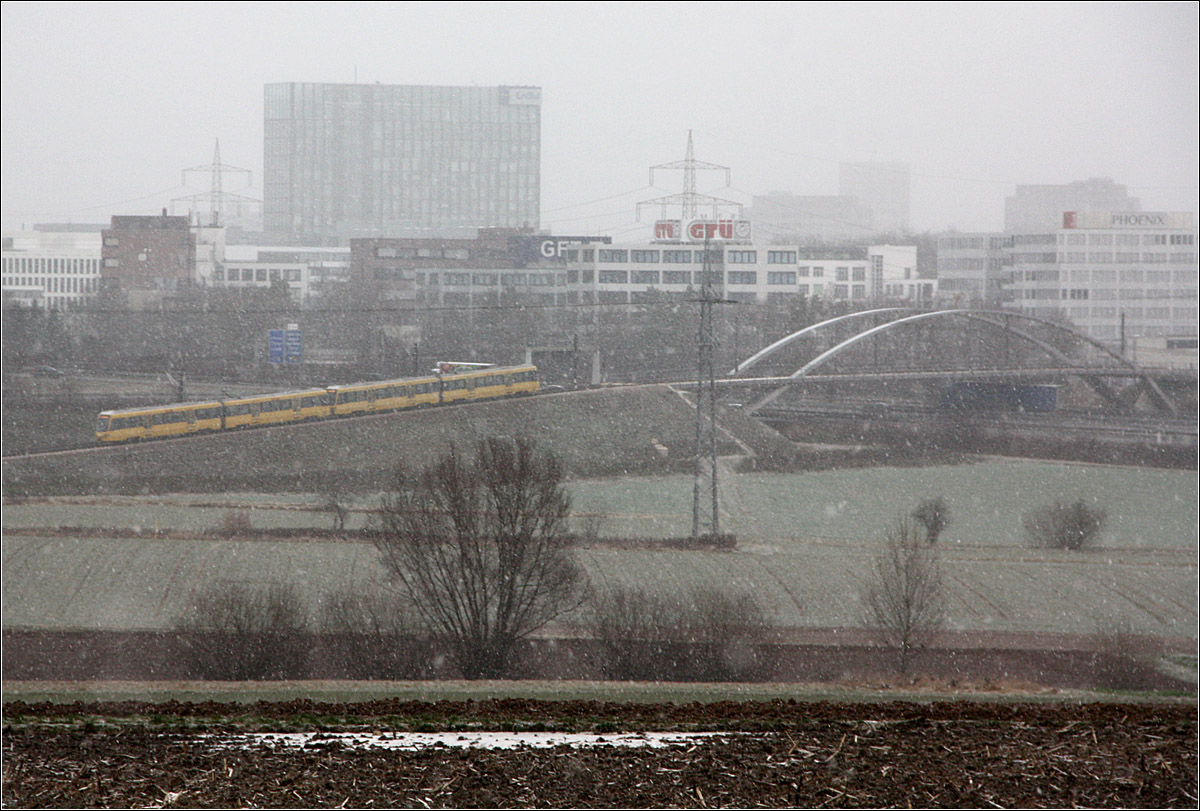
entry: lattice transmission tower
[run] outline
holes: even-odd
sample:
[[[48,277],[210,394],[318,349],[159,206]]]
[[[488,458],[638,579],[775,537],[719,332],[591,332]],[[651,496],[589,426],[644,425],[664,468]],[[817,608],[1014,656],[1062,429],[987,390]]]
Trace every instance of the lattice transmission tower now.
[[[718,486],[715,369],[716,332],[714,322],[714,305],[733,302],[722,297],[718,285],[719,273],[713,270],[710,226],[722,218],[722,211],[736,210],[736,216],[741,219],[743,206],[738,202],[699,193],[697,189],[697,176],[700,171],[721,171],[725,173],[725,186],[730,185],[731,171],[726,167],[695,159],[692,134],[689,130],[685,159],[650,167],[650,184],[654,185],[655,171],[678,170],[683,171],[683,190],[679,193],[638,203],[638,218],[644,205],[660,206],[663,220],[668,219],[669,208],[677,208],[679,212],[678,230],[673,232],[675,239],[698,239],[694,234],[685,234],[684,230],[700,216],[701,209],[711,213],[710,223],[700,223],[703,230],[703,256],[699,298],[691,300],[698,303],[696,415],[692,537],[697,539],[706,534],[720,535]]]
[[[210,173],[210,191],[172,199],[172,214],[176,203],[188,202],[190,211],[206,210],[209,214],[209,226],[216,227],[225,224],[223,213],[231,205],[236,207],[238,216],[241,216],[243,205],[261,205],[261,200],[223,190],[223,175],[227,173],[242,174],[247,175],[247,186],[252,182],[252,174],[250,170],[224,164],[220,160],[219,138],[215,143],[214,156],[212,164],[193,167],[182,170],[182,182],[186,186],[188,173],[201,172]]]
[[[681,170],[683,174],[683,189],[681,193],[639,202],[637,206],[637,215],[640,220],[642,206],[660,205],[663,219],[667,218],[668,208],[676,206],[680,208],[681,219],[685,222],[696,218],[701,207],[711,206],[712,218],[717,219],[723,206],[736,208],[740,218],[744,205],[735,201],[715,197],[697,192],[697,171],[723,171],[725,175],[725,186],[729,185],[732,171],[727,167],[696,160],[694,154],[692,133],[689,129],[685,160],[665,163],[650,167],[650,186],[654,185],[655,171],[672,170]]]

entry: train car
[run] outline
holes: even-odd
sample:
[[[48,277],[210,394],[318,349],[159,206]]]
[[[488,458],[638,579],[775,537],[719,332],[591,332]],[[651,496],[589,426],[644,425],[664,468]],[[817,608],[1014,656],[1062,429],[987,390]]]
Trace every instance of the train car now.
[[[494,367],[461,372],[442,376],[443,388],[443,402],[452,402],[487,399],[537,393],[540,388],[536,367],[529,365],[510,367]]]
[[[224,429],[264,426],[314,419],[328,418],[332,413],[332,397],[327,389],[307,389],[224,400]]]
[[[206,431],[217,431],[223,429],[222,406],[221,401],[204,401],[106,411],[98,416],[95,435],[98,441],[104,443],[115,443],[175,436],[181,436]]]
[[[328,388],[333,415],[340,416],[395,410],[438,404],[440,400],[441,381],[435,376],[400,379],[332,386]]]

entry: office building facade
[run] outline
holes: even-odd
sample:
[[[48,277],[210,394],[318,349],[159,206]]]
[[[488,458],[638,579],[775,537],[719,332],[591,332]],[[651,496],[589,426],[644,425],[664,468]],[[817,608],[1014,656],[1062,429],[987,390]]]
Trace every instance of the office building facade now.
[[[1013,235],[1008,259],[1011,276],[1008,306],[1028,314],[1047,317],[1061,312],[1085,334],[1115,344],[1123,335],[1153,338],[1196,337],[1198,308],[1196,233],[1191,212],[1161,212],[1083,211],[1062,213],[1062,227],[1053,231]]]
[[[100,288],[101,235],[98,230],[86,232],[23,230],[3,233],[3,260],[2,289],[4,306],[15,305],[48,309],[62,309],[83,304],[95,297]]]
[[[479,227],[536,227],[540,218],[540,87],[474,87],[283,83],[265,87],[264,150],[264,227],[267,234],[295,244],[342,244],[353,237],[471,238]]]

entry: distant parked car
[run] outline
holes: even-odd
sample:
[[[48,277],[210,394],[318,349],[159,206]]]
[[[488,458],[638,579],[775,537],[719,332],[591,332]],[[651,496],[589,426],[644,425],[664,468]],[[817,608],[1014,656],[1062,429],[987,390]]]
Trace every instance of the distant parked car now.
[[[49,366],[37,366],[32,369],[32,376],[46,378],[61,378],[65,376],[64,372],[53,367]]]

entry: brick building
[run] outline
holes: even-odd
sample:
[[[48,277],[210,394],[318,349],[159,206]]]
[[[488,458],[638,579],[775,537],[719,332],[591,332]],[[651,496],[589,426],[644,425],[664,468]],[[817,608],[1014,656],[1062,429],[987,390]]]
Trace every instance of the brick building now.
[[[101,266],[101,289],[105,296],[118,296],[134,307],[153,305],[161,301],[163,297],[193,284],[196,260],[196,240],[188,216],[167,216],[165,208],[160,216],[112,216],[111,227],[102,231]]]

